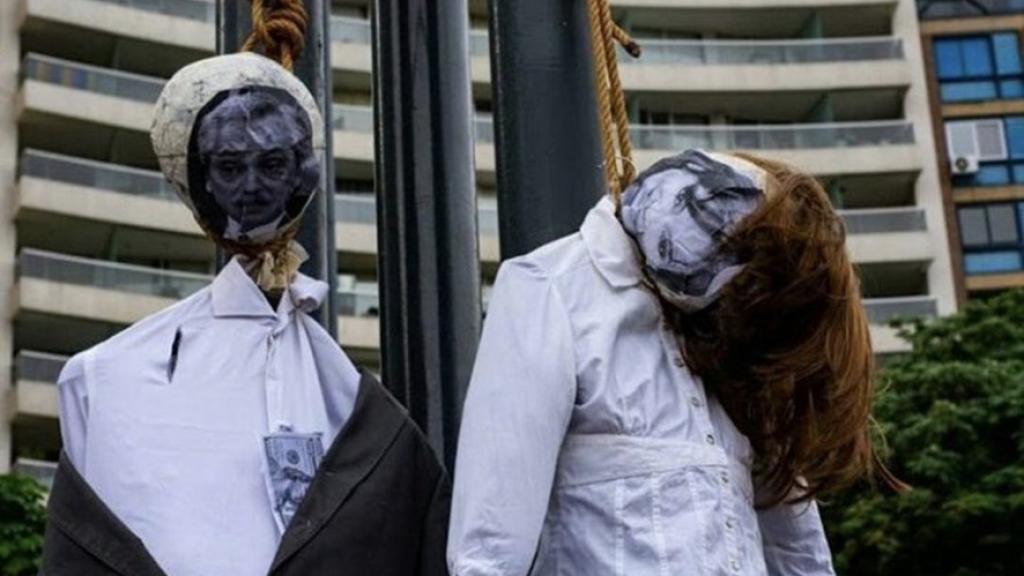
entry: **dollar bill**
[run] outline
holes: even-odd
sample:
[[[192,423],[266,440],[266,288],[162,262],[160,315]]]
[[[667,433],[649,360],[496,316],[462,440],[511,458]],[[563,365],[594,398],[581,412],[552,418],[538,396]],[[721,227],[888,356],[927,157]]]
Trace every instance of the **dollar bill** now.
[[[286,431],[269,434],[263,437],[264,454],[267,474],[267,485],[275,520],[279,529],[283,533],[292,520],[308,489],[324,456],[322,433],[298,433]]]

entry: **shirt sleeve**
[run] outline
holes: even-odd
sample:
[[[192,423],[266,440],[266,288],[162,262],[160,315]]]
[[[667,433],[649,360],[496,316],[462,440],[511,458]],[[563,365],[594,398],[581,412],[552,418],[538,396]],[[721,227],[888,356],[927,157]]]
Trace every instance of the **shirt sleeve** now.
[[[64,450],[73,465],[80,473],[84,474],[85,451],[87,430],[88,404],[88,389],[86,376],[84,354],[78,354],[67,361],[58,379],[59,421]]]
[[[762,537],[765,558],[769,576],[834,576],[831,555],[816,502],[812,501],[807,503],[781,504],[769,509],[758,511],[758,521]]]
[[[557,290],[541,269],[524,261],[514,260],[503,265],[496,281],[464,409],[459,441],[448,552],[449,569],[454,576],[518,576],[527,574],[534,558],[547,509],[560,450],[575,402],[576,374],[572,333],[567,313]]]

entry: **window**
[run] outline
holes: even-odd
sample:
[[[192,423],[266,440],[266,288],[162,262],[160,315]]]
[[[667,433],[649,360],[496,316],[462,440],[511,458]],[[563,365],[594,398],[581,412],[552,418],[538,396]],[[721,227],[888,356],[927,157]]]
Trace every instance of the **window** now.
[[[943,102],[956,102],[1024,98],[1024,70],[1022,66],[1020,41],[1016,32],[1002,32],[979,36],[949,37],[936,39],[934,43],[935,64],[940,86],[940,94]]]
[[[980,161],[977,172],[969,174],[953,174],[952,179],[953,187],[970,187],[1005,186],[1024,183],[1024,116],[1011,116],[946,122],[947,149],[952,163],[959,157],[973,157]]]
[[[1024,240],[1022,236],[1021,223],[1024,218],[1024,202],[968,205],[957,209],[966,274],[979,274],[1024,271]]]

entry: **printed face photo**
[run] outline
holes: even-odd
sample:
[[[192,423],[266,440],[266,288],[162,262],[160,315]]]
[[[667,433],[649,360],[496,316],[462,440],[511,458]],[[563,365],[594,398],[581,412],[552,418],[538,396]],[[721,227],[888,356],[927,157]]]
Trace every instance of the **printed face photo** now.
[[[656,276],[668,282],[679,292],[696,295],[703,294],[717,273],[732,263],[722,259],[719,249],[727,236],[743,218],[755,210],[762,199],[762,194],[751,181],[728,166],[697,152],[689,153],[660,162],[649,170],[628,190],[623,199],[623,221],[635,236],[644,254],[647,265]]]
[[[255,87],[218,95],[197,121],[193,134],[194,149],[198,162],[191,192],[196,205],[204,210],[215,231],[232,240],[248,240],[271,236],[298,215],[319,181],[320,167],[311,147],[311,131],[308,117],[298,104],[285,92],[269,88]]]

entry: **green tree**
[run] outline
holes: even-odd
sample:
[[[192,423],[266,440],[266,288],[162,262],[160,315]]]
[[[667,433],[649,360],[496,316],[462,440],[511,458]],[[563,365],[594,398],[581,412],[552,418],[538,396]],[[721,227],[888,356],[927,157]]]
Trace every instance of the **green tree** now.
[[[985,301],[970,302],[961,314],[928,323],[903,323],[902,333],[914,346],[913,351],[889,362],[881,372],[875,414],[884,443],[879,440],[892,472],[914,488],[900,495],[881,487],[860,486],[822,507],[839,574],[847,576],[878,575],[943,576],[1007,576],[1024,574],[1024,292],[1015,290]]]
[[[34,479],[18,475],[0,475],[0,574],[7,576],[19,576],[37,574],[42,548],[46,514],[44,504],[44,490]]]

